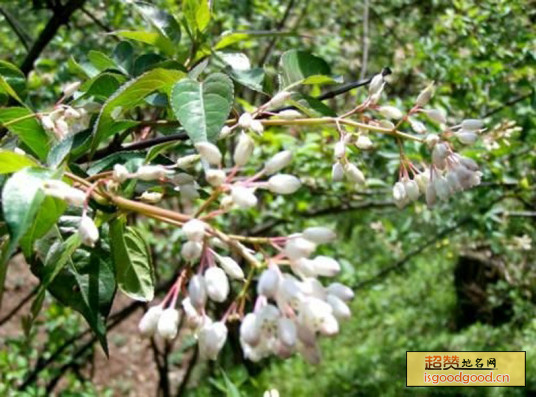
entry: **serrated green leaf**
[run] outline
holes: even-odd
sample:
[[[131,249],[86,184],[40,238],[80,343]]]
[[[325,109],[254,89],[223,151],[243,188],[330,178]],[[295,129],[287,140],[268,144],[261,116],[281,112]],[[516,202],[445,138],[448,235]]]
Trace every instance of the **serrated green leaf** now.
[[[151,45],[159,49],[171,57],[175,52],[176,48],[173,42],[166,37],[161,34],[156,32],[134,31],[119,31],[114,34],[127,39],[136,41]]]
[[[233,104],[233,85],[231,80],[225,74],[217,73],[207,77],[204,82],[198,82],[189,78],[179,81],[173,88],[170,98],[170,102],[174,113],[185,129],[193,143],[204,141],[215,141],[225,123]]]
[[[151,260],[150,251],[143,237],[133,228],[124,226],[124,222],[120,219],[116,219],[110,225],[110,234],[112,250],[112,256],[114,261],[116,274],[116,280],[119,287],[124,293],[133,299],[143,301],[151,301],[154,297],[154,271]]]
[[[117,65],[115,61],[105,54],[99,51],[91,50],[88,54],[88,58],[91,63],[95,68],[101,72],[105,70],[117,70],[124,73],[128,73],[124,69]]]
[[[0,149],[0,174],[4,174],[16,172],[22,169],[22,168],[36,166],[38,165],[35,160],[28,156],[7,150]]]
[[[4,93],[16,99],[19,103],[24,104],[21,98],[24,98],[26,94],[26,78],[24,74],[14,65],[8,62],[0,60],[0,93]]]
[[[180,25],[172,15],[165,11],[160,9],[149,3],[141,1],[137,1],[135,4],[136,9],[138,10],[144,19],[157,29],[162,35],[174,41],[174,45],[178,46],[181,36]]]
[[[331,73],[329,65],[322,59],[304,51],[294,50],[290,50],[283,54],[280,61],[281,73],[281,87],[286,88],[303,83],[308,78],[315,76],[314,81],[320,81],[319,76],[329,76]]]

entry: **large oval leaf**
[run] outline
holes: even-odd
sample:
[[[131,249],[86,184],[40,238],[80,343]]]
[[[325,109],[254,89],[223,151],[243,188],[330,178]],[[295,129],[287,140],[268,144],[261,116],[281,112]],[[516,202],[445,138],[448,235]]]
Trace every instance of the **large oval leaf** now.
[[[177,118],[183,126],[191,139],[194,143],[204,141],[215,141],[226,121],[231,109],[233,102],[233,84],[229,77],[220,73],[210,75],[202,84],[189,78],[179,81],[173,88],[170,98],[170,102],[173,110]]]
[[[294,85],[303,83],[316,84],[320,84],[334,81],[329,76],[331,73],[329,65],[322,59],[304,51],[292,50],[284,53],[281,58],[280,62],[282,70],[281,81],[282,88],[286,88]]]
[[[31,158],[25,155],[10,151],[6,150],[0,149],[0,174],[12,173],[20,170],[23,168],[30,166],[37,166],[38,164]]]

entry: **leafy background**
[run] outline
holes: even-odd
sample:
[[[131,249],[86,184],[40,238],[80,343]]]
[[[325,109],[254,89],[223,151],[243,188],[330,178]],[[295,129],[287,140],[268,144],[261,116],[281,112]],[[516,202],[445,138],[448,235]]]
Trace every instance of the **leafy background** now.
[[[354,287],[353,318],[342,327],[341,335],[323,343],[324,361],[317,367],[308,366],[299,356],[283,362],[275,359],[255,365],[243,361],[236,346],[227,346],[219,365],[194,366],[187,385],[182,385],[192,357],[192,342],[185,340],[166,351],[165,369],[153,362],[149,343],[132,337],[142,307],[119,297],[110,316],[109,344],[111,361],[107,363],[82,318],[47,294],[42,312],[30,328],[25,310],[0,327],[0,393],[8,395],[27,379],[26,393],[43,395],[52,390],[68,395],[146,395],[173,386],[173,394],[209,395],[218,393],[257,395],[273,387],[283,395],[344,395],[459,394],[461,389],[405,389],[405,351],[410,350],[523,350],[527,352],[527,388],[463,388],[464,395],[529,395],[536,391],[535,250],[535,102],[534,82],[536,13],[527,1],[421,1],[399,0],[386,2],[308,1],[216,1],[209,25],[204,11],[191,13],[189,2],[154,1],[160,7],[198,27],[196,54],[207,55],[211,49],[245,53],[251,65],[247,71],[233,69],[233,61],[215,53],[210,63],[228,70],[244,108],[266,99],[257,89],[273,91],[281,53],[290,49],[309,50],[326,61],[334,75],[351,82],[389,67],[394,71],[388,87],[388,102],[407,108],[416,94],[432,79],[439,85],[433,104],[458,119],[486,117],[488,129],[482,141],[468,152],[481,162],[484,174],[482,187],[460,195],[430,211],[420,203],[399,212],[390,202],[390,188],[396,179],[396,146],[387,138],[378,138],[379,150],[359,156],[360,165],[376,185],[359,196],[346,186],[329,183],[331,163],[330,130],[297,131],[273,128],[264,134],[255,154],[264,159],[284,146],[296,152],[292,172],[311,182],[291,200],[267,199],[263,209],[229,219],[226,226],[238,231],[255,227],[286,234],[312,224],[327,224],[339,230],[339,241],[325,253],[337,255],[345,267],[341,279]],[[179,73],[193,45],[183,26],[181,38],[165,19],[154,25],[125,1],[62,1],[83,4],[55,34],[30,70],[26,87],[20,74],[0,62],[0,74],[36,109],[49,107],[60,94],[62,84],[77,78],[91,78],[93,94],[106,99],[129,77],[142,75],[153,62],[175,62],[174,73]],[[59,1],[36,0],[1,3],[0,58],[20,67],[53,14],[50,8]],[[135,245],[138,233],[149,241],[160,287],[175,271],[180,238],[172,228],[145,221],[139,223],[130,240]],[[35,281],[19,258],[10,267],[2,318],[34,287]],[[329,102],[337,110],[349,107],[362,92],[355,89]],[[99,365],[114,371],[118,379],[99,375]],[[522,235],[533,239],[528,249],[519,242]],[[39,155],[39,143],[23,142]],[[150,104],[158,107],[159,95],[147,99]],[[14,118],[0,108],[0,120]],[[311,85],[310,94],[322,93],[318,85]],[[234,30],[248,33],[221,35]],[[261,87],[263,71],[269,77]]]

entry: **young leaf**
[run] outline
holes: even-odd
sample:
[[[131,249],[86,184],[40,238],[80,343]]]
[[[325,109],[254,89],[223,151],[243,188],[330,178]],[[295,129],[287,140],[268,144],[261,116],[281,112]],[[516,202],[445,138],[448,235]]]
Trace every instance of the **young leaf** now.
[[[38,164],[31,157],[11,151],[0,149],[0,174],[4,174],[11,173],[18,171],[23,168],[30,166],[37,166]]]
[[[170,96],[170,102],[173,110],[178,120],[179,120],[194,143],[204,141],[215,141],[229,114],[233,103],[233,85],[231,80],[225,74],[217,73],[209,76],[201,83],[189,78],[184,79],[180,81],[174,86]]]
[[[183,0],[182,4],[184,13],[189,27],[191,31],[197,30],[201,32],[205,30],[208,25],[210,21],[210,8],[207,0]]]
[[[5,84],[0,84],[0,92],[2,92],[2,89],[9,95],[13,97],[22,103],[20,97],[25,97],[26,93],[26,79],[23,73],[14,65],[8,62],[0,60],[0,75]]]
[[[126,74],[128,74],[128,72],[118,65],[117,66],[116,62],[105,54],[99,51],[91,50],[88,54],[88,58],[92,65],[101,72],[105,70],[116,70]]]
[[[154,271],[148,246],[142,236],[133,228],[129,227],[125,228],[123,220],[117,219],[110,224],[110,234],[112,250],[112,256],[114,261],[116,274],[116,280],[119,287],[124,293],[133,299],[143,301],[151,301],[154,297]]]
[[[160,9],[149,3],[141,1],[136,1],[135,6],[145,20],[155,27],[160,33],[162,35],[172,40],[176,46],[180,43],[181,34],[180,25],[172,15],[165,11]]]
[[[169,39],[161,34],[156,32],[134,31],[119,31],[114,34],[127,39],[136,41],[151,45],[159,49],[167,55],[171,56],[176,52],[176,47],[174,43]]]
[[[331,72],[328,64],[322,59],[304,51],[295,50],[291,50],[284,53],[281,58],[280,63],[281,69],[282,67],[281,84],[282,88],[286,88],[292,85],[300,84],[307,81],[308,78],[310,83],[319,83],[327,81],[318,77],[319,76],[329,76]],[[311,77],[315,75],[315,79]]]

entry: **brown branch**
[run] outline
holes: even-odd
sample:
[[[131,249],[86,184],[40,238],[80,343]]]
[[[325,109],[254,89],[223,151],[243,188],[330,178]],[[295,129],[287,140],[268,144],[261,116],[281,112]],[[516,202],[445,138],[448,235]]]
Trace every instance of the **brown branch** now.
[[[2,318],[0,320],[0,326],[7,322],[36,294],[38,287],[36,287],[30,291],[30,293],[25,296],[13,309]]]
[[[295,0],[290,0],[282,18],[278,23],[275,28],[276,31],[279,31],[283,29],[286,23],[295,4]],[[262,67],[266,62],[271,53],[276,42],[277,42],[278,36],[274,36],[270,41],[267,47],[259,61],[259,66]]]
[[[190,379],[197,360],[199,348],[198,350],[198,344],[194,345],[194,350],[191,358],[189,362],[187,367],[186,372],[179,386],[176,396],[178,397],[183,396],[183,395],[186,390],[187,385]]]

